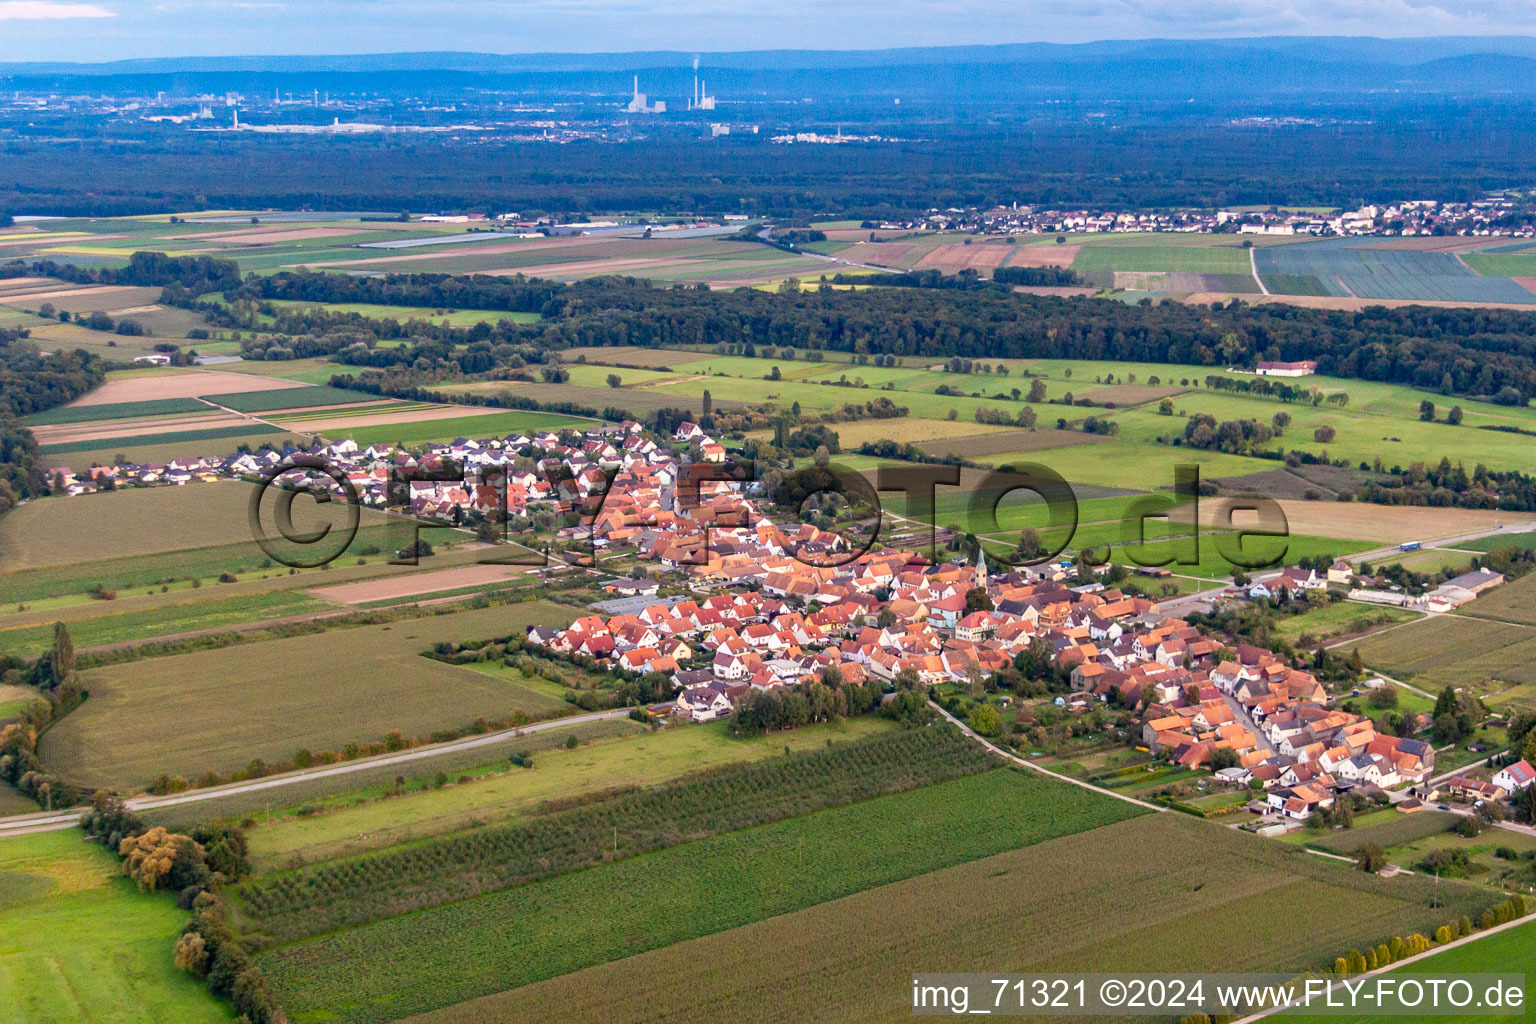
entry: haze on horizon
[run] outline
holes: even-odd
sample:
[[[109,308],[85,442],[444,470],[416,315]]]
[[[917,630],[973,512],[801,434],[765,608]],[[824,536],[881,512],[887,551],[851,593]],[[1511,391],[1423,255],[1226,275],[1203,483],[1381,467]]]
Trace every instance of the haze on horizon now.
[[[1407,37],[1536,34],[1536,6],[1517,0],[1288,0],[1258,4],[1248,0],[1029,0],[965,3],[955,0],[798,0],[771,11],[744,0],[515,0],[499,3],[488,0],[101,0],[0,0],[0,61],[108,61],[149,57],[385,53],[432,50],[507,53],[576,53],[651,50],[875,49],[896,47],[1041,42],[1073,43],[1117,39],[1190,39],[1288,35]]]

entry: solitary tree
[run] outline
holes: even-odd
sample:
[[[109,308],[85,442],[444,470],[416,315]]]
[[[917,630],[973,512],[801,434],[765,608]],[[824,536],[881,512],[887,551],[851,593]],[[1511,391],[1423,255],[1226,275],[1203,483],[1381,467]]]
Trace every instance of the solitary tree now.
[[[606,381],[609,387],[615,389],[619,388],[622,383],[622,378],[617,373],[611,373],[606,376]]]
[[[53,644],[47,656],[49,673],[51,677],[50,685],[57,685],[63,682],[69,674],[73,672],[75,667],[75,655],[67,626],[62,622],[56,622]]]

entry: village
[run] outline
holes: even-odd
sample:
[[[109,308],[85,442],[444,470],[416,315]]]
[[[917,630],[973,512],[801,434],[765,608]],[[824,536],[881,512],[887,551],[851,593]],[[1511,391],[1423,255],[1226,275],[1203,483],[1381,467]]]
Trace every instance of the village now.
[[[1171,232],[1176,233],[1233,233],[1247,235],[1374,236],[1405,237],[1442,235],[1515,239],[1532,237],[1536,229],[1516,215],[1529,209],[1529,200],[1518,193],[1496,193],[1468,202],[1444,202],[1433,200],[1408,200],[1364,205],[1352,210],[1306,211],[1280,208],[1135,211],[1048,208],[1016,203],[983,209],[931,209],[921,217],[865,225],[885,230],[967,231],[986,234],[1121,233]]]
[[[1210,773],[1211,784],[1247,794],[1259,827],[1278,834],[1328,812],[1342,796],[1385,794],[1407,812],[1440,795],[1472,801],[1507,798],[1536,778],[1524,761],[1490,773],[1460,774],[1434,790],[1435,750],[1422,715],[1410,737],[1386,734],[1367,716],[1343,710],[1322,680],[1263,647],[1221,642],[1141,596],[1078,577],[1070,560],[991,570],[984,556],[941,561],[879,543],[855,555],[843,537],[810,524],[770,520],[759,484],[718,479],[728,450],[695,422],[657,439],[638,421],[427,446],[417,453],[344,441],[140,465],[99,466],[77,477],[62,467],[49,473],[68,495],[123,486],[167,485],[276,475],[282,486],[322,488],[365,506],[461,526],[505,521],[523,535],[536,524],[575,566],[631,562],[628,574],[602,584],[610,597],[564,628],[530,627],[528,641],[556,655],[582,658],[604,673],[665,678],[666,703],[653,709],[695,724],[730,717],[754,696],[834,681],[838,686],[878,686],[889,702],[899,690],[979,692],[985,681],[1027,663],[1059,685],[1040,699],[1074,717],[1097,710],[1135,715],[1125,740],[1170,767]],[[1357,600],[1448,612],[1504,580],[1481,569],[1418,596],[1381,588],[1345,561],[1321,569],[1288,567],[1222,588],[1215,601],[1301,600],[1332,585]],[[280,468],[307,459],[330,472],[294,484]],[[1002,706],[1025,704],[1005,693]]]

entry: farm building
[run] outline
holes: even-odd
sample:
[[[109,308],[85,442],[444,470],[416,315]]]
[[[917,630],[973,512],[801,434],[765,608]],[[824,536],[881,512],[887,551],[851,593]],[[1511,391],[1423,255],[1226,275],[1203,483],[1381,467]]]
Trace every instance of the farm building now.
[[[1292,377],[1299,377],[1315,374],[1318,364],[1314,361],[1309,360],[1296,362],[1262,362],[1258,363],[1255,371],[1257,375]]]

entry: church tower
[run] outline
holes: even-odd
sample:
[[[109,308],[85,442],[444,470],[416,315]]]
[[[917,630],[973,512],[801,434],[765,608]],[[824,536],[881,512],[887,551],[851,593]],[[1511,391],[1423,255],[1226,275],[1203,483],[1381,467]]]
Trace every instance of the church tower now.
[[[978,558],[975,570],[975,576],[973,584],[973,588],[979,588],[986,589],[988,581],[988,575],[986,566],[984,549],[978,547]]]

